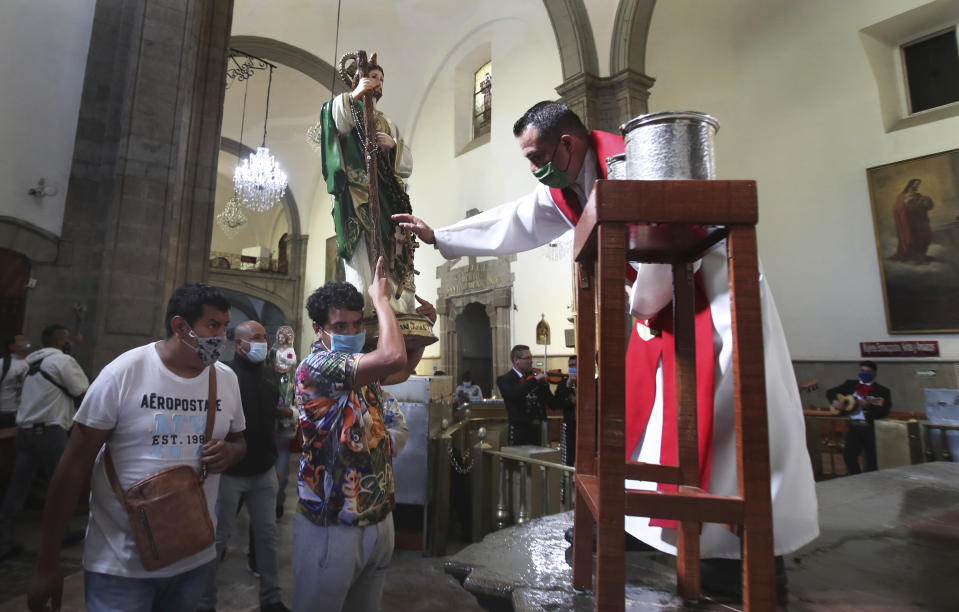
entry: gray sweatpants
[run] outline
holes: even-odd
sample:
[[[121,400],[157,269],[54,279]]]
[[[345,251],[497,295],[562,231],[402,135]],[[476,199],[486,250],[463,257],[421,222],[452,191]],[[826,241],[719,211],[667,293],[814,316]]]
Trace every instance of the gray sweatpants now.
[[[378,523],[364,527],[336,525],[324,527],[318,526],[298,512],[293,519],[293,553],[292,558],[294,581],[293,612],[320,611],[374,612],[379,610],[386,573],[390,562],[394,545],[394,527],[391,513]]]

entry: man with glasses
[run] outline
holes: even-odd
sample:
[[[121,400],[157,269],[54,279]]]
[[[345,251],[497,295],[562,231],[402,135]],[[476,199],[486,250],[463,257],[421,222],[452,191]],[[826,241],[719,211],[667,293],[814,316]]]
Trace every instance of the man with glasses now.
[[[541,445],[541,425],[546,419],[546,407],[555,408],[556,401],[549,389],[546,373],[533,373],[532,357],[529,347],[525,345],[517,345],[512,348],[510,355],[513,366],[511,370],[497,378],[497,384],[504,401],[508,415],[508,445]]]

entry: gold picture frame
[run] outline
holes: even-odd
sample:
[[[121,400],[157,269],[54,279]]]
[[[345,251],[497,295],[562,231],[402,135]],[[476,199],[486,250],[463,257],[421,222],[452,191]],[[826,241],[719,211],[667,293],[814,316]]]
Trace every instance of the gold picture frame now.
[[[892,334],[939,333],[959,333],[959,206],[959,148],[870,168],[866,171],[871,204],[888,331]]]

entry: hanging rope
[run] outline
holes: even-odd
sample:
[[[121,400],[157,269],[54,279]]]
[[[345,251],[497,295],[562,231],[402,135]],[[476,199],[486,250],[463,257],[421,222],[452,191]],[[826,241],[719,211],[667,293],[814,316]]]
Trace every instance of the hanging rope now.
[[[238,143],[237,158],[237,163],[239,164],[242,153],[242,141],[245,124],[245,113],[247,98],[249,80],[245,80],[244,95],[242,107],[241,122],[241,129]]]
[[[338,40],[340,25],[340,17],[342,0],[338,0],[336,25],[334,49],[332,57],[334,62],[337,62]],[[331,96],[333,95],[337,71],[335,67],[332,72],[330,87]]]
[[[268,84],[268,90],[266,100],[266,106],[264,123],[263,142],[261,146],[266,147],[267,127],[268,117],[269,113],[270,97],[272,81],[272,75],[274,69],[272,65],[270,68]]]

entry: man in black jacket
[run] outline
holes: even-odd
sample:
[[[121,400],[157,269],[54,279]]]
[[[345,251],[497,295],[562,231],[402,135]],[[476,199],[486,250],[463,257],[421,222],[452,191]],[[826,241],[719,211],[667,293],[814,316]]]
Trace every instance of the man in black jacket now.
[[[873,361],[863,361],[859,364],[860,370],[858,380],[846,380],[843,384],[828,390],[826,394],[833,407],[849,414],[849,426],[844,445],[843,456],[849,475],[860,474],[859,456],[865,449],[867,462],[867,471],[877,471],[877,457],[874,427],[874,420],[887,417],[892,407],[891,393],[889,389],[875,382],[877,366]],[[851,398],[845,405],[840,397]]]
[[[510,371],[497,378],[497,384],[504,401],[509,420],[508,442],[510,446],[530,444],[541,445],[541,425],[546,419],[546,406],[554,407],[555,399],[549,388],[546,374],[542,373],[536,374],[532,373],[532,358],[529,347],[525,345],[517,345],[512,348],[510,355],[513,367]]]
[[[274,369],[262,366],[267,354],[266,332],[261,324],[251,320],[238,324],[234,331],[236,355],[229,365],[237,375],[246,427],[243,433],[248,451],[243,459],[225,471],[221,477],[217,505],[216,551],[218,564],[226,548],[236,519],[239,502],[242,497],[249,512],[252,537],[256,552],[256,568],[260,575],[259,597],[262,610],[281,611],[288,610],[281,601],[278,577],[276,516],[275,509],[278,483],[275,468],[277,453],[275,437],[279,392]],[[206,590],[198,606],[199,610],[214,609],[216,602],[216,573],[215,568],[210,573]]]

